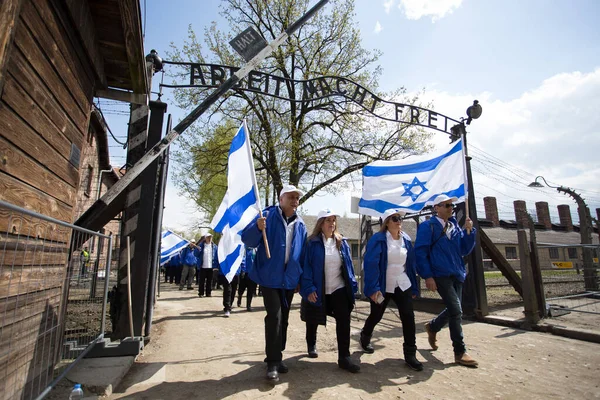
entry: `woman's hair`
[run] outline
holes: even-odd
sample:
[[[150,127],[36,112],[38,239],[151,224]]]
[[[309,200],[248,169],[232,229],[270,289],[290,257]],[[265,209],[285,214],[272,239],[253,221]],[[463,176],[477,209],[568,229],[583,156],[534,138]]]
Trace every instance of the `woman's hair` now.
[[[308,240],[310,240],[315,237],[319,236],[322,232],[322,227],[324,222],[326,218],[324,216],[323,218],[319,218],[316,223],[311,234],[308,238]],[[334,239],[335,239],[337,248],[339,249],[341,248],[342,240],[342,236],[337,230],[337,216],[336,219],[336,223],[335,228],[333,233]]]
[[[379,232],[383,232],[387,231],[387,224],[392,216],[397,214],[393,214],[389,216],[383,221],[383,222],[380,228]]]

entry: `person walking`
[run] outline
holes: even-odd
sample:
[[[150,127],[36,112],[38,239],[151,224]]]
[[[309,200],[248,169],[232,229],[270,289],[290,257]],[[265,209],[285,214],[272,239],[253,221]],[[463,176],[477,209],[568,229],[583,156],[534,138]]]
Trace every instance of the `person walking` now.
[[[201,298],[205,296],[207,297],[211,297],[212,285],[214,271],[215,269],[219,270],[218,256],[217,253],[218,249],[217,245],[212,242],[212,234],[209,233],[204,236],[204,242],[200,244],[198,254],[199,283],[198,290],[198,296]]]
[[[360,372],[360,366],[350,358],[350,316],[355,303],[354,295],[358,289],[354,271],[350,249],[346,241],[337,230],[337,220],[339,216],[328,209],[319,212],[315,226],[307,241],[304,259],[300,293],[302,297],[301,308],[301,318],[306,324],[306,338],[309,357],[314,358],[318,357],[316,346],[318,325],[326,325],[327,315],[334,316],[336,323],[336,333],[338,349],[338,366],[353,373]]]
[[[256,248],[256,257],[255,261],[248,270],[250,278],[262,287],[263,300],[266,312],[265,323],[265,347],[268,379],[274,381],[279,380],[279,373],[288,373],[288,368],[282,359],[286,344],[289,314],[294,292],[298,285],[302,272],[301,259],[306,238],[306,228],[303,220],[296,213],[300,198],[304,193],[292,185],[284,185],[279,194],[279,205],[268,207],[263,211],[263,217],[257,216],[242,232],[242,241],[248,247]],[[267,258],[262,234],[265,230],[272,257]]]
[[[180,253],[180,258],[183,265],[182,275],[181,280],[179,286],[179,290],[183,290],[183,289],[187,281],[187,289],[192,291],[196,267],[197,260],[194,253],[195,247],[194,243],[190,242]]]
[[[466,272],[462,257],[467,256],[473,249],[475,245],[476,231],[470,218],[466,218],[465,229],[460,228],[456,219],[453,215],[454,205],[458,198],[445,195],[438,195],[435,199],[433,205],[435,216],[421,224],[418,229],[415,245],[418,272],[421,277],[425,279],[426,286],[429,290],[438,292],[446,307],[440,314],[425,325],[429,343],[433,350],[438,349],[437,333],[448,323],[450,335],[452,341],[456,363],[470,367],[477,367],[479,363],[467,353],[462,330],[462,289],[466,276]]]
[[[374,348],[370,342],[375,327],[381,320],[390,300],[394,300],[402,323],[403,337],[403,348],[405,364],[414,370],[419,371],[423,370],[423,365],[416,357],[416,327],[412,300],[419,295],[419,287],[416,280],[415,254],[410,238],[402,229],[402,218],[406,212],[396,209],[389,209],[382,216],[383,221],[380,231],[373,235],[368,243],[364,258],[364,293],[369,298],[370,306],[370,314],[366,320],[360,336],[360,345],[366,353],[374,353]]]
[[[246,300],[246,308],[248,312],[252,311],[251,303],[254,296],[256,292],[256,283],[251,280],[247,272],[249,267],[253,264],[255,256],[255,249],[247,247],[245,251],[245,256],[241,267],[239,281],[237,306],[241,307],[244,291],[247,291]]]
[[[228,281],[226,277],[220,269],[219,278],[223,286],[223,300],[224,316],[229,317],[231,313],[237,289],[239,282],[239,277],[240,273],[241,265],[240,266],[233,277],[231,282]]]

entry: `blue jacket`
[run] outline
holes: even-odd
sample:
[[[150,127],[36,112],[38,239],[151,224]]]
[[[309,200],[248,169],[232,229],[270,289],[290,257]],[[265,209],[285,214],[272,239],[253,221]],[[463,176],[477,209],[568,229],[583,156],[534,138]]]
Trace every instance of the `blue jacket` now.
[[[321,307],[324,294],[325,296],[324,285],[324,277],[325,249],[322,235],[317,235],[309,240],[306,245],[305,254],[303,260],[303,273],[301,279],[301,288],[300,293],[303,298],[308,301],[308,296],[315,291],[317,294],[317,302],[313,304]],[[341,253],[343,262],[342,275],[350,298],[354,299],[354,295],[358,289],[351,256],[350,248],[345,239],[342,240]]]
[[[450,240],[443,231],[443,227],[435,217],[432,218],[420,224],[417,233],[415,248],[419,275],[425,279],[432,277],[446,277],[455,276],[459,281],[464,282],[466,276],[466,272],[462,257],[468,255],[473,249],[475,245],[476,229],[473,228],[470,235],[467,235],[466,230],[460,228],[455,218],[451,217],[448,221],[455,226]]]
[[[189,248],[191,247],[187,246],[180,252],[180,261],[181,259],[183,265],[196,265],[197,261],[196,255],[194,253],[195,248]]]
[[[245,273],[248,271],[248,267],[251,267],[254,261],[255,256],[254,252],[254,248],[246,247],[245,254],[245,256],[242,262],[240,272]]]
[[[388,261],[388,253],[386,231],[375,233],[368,242],[366,251],[364,257],[364,294],[368,297],[380,290],[383,295],[386,291],[386,276]],[[407,249],[406,272],[410,280],[413,295],[419,296],[420,291],[416,278],[416,263],[415,252],[410,238],[405,232],[401,232],[405,247]]]
[[[203,242],[195,250],[197,261],[196,268],[198,269],[202,268],[204,259],[204,251],[206,243],[207,242]],[[218,255],[218,246],[214,243],[211,242],[212,254],[212,268],[214,269],[219,268]]]
[[[174,256],[169,259],[169,261],[164,265],[167,267],[174,267],[181,266],[180,254],[175,254]]]
[[[242,241],[248,247],[256,247],[256,255],[254,263],[248,270],[250,279],[259,285],[271,288],[286,289],[295,289],[299,282],[302,271],[301,263],[304,245],[307,236],[305,223],[298,215],[294,225],[293,237],[288,262],[285,266],[286,230],[287,225],[281,214],[278,206],[266,207],[262,214],[266,216],[266,231],[271,255],[271,259],[267,259],[261,231],[256,226],[258,216],[242,231]]]

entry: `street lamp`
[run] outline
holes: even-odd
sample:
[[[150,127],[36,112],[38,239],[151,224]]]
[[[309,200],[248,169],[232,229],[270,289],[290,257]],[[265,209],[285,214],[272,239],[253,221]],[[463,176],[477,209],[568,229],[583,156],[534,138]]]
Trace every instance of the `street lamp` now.
[[[590,212],[583,198],[576,192],[570,188],[562,186],[552,186],[541,176],[537,176],[534,181],[527,186],[538,188],[545,187],[537,180],[541,178],[547,187],[553,188],[560,192],[568,195],[574,199],[578,206],[578,214],[580,222],[580,226],[581,244],[584,245],[582,250],[583,254],[584,274],[585,288],[588,290],[597,290],[598,286],[595,271],[593,268],[593,259],[591,250],[592,238],[592,220]]]

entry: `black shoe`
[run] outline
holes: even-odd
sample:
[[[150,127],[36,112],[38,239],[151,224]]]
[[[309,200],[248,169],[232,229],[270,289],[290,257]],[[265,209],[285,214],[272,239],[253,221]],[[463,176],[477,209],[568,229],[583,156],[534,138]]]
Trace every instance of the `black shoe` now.
[[[356,373],[360,371],[360,366],[352,361],[352,360],[349,356],[338,360],[338,365],[339,367],[348,371],[352,373]]]
[[[267,368],[267,372],[266,376],[268,380],[275,381],[275,382],[279,380],[278,364],[274,364],[272,365],[268,365]]]
[[[249,306],[246,308],[248,312],[252,312],[252,307]]]
[[[311,358],[318,358],[318,353],[316,349],[316,346],[309,346],[308,349],[308,357]]]
[[[191,287],[187,287],[187,290],[192,290],[195,288]]]
[[[417,360],[416,356],[413,354],[409,355],[405,355],[405,362],[407,366],[416,371],[422,371],[423,369],[423,364]]]
[[[212,297],[211,294],[207,294],[206,297]]]
[[[241,307],[241,299],[238,299],[237,303],[237,307]]]
[[[288,373],[289,369],[286,364],[282,361],[278,364],[277,371],[279,373]]]
[[[374,349],[370,342],[371,337],[364,334],[362,330],[361,329],[360,339],[360,343],[362,348],[366,353],[370,354],[374,353]]]
[[[199,298],[203,298],[204,296],[204,295],[199,293],[198,296]]]

